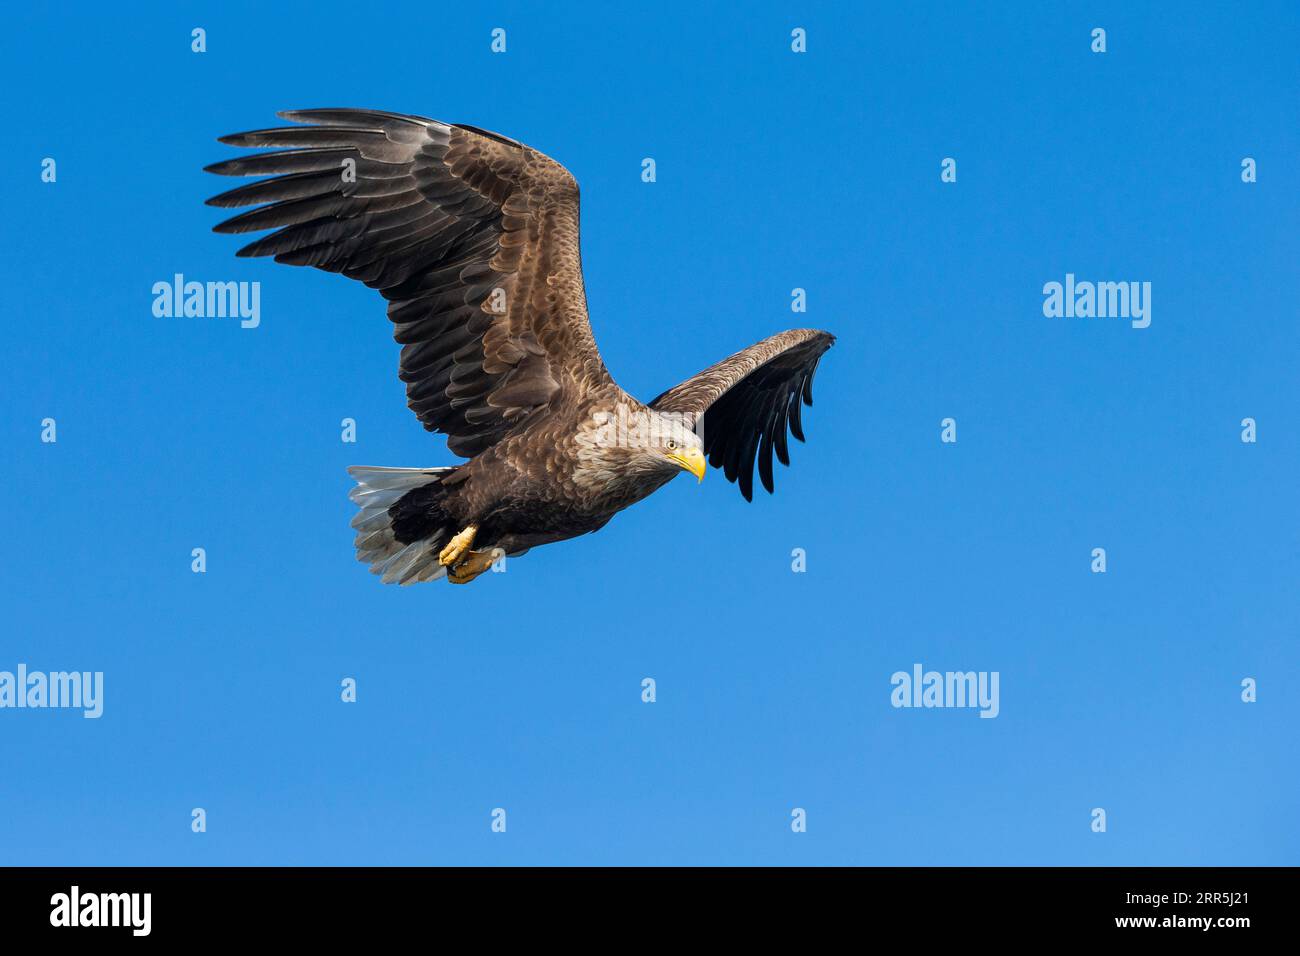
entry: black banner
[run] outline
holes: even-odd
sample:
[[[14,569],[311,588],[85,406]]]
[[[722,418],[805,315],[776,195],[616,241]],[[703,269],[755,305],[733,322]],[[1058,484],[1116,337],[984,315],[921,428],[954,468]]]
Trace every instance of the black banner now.
[[[633,934],[695,925],[739,937],[815,926],[864,934],[919,933],[928,939],[962,935],[972,940],[1126,937],[1178,946],[1201,938],[1228,946],[1286,926],[1282,907],[1296,871],[1288,869],[1205,868],[615,869],[290,868],[15,868],[0,871],[0,918],[7,938],[96,945],[111,939],[150,939],[173,943],[287,939],[335,942],[464,929],[490,933],[492,939],[559,929],[579,936],[611,921]]]

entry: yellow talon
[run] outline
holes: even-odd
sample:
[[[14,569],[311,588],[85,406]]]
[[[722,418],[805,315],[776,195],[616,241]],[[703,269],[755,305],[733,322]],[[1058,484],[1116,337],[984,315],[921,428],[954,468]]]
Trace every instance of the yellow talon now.
[[[456,564],[470,547],[478,530],[476,525],[471,524],[455,536],[451,540],[440,552],[439,561],[441,565],[447,566]]]
[[[448,573],[448,580],[454,584],[467,584],[489,569],[498,558],[505,553],[501,548],[494,548],[483,551],[469,551],[460,561],[449,568]]]

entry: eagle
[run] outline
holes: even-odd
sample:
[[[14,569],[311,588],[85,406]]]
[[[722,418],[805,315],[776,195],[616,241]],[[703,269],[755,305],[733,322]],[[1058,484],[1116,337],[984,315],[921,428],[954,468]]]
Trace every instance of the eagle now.
[[[219,176],[264,177],[206,200],[215,207],[255,207],[213,227],[220,234],[275,230],[237,251],[239,257],[273,256],[275,261],[340,273],[380,291],[400,349],[399,371],[409,406],[427,430],[446,435],[449,452],[468,460],[454,466],[422,468],[352,467],[356,556],[386,583],[404,585],[441,579],[468,584],[504,556],[599,530],[615,515],[686,471],[702,481],[707,464],[719,469],[752,502],[754,464],[766,491],[774,491],[772,456],[789,466],[787,432],[802,442],[801,403],[812,406],[812,378],[835,337],[824,331],[797,328],[764,338],[643,404],[616,385],[600,355],[589,323],[580,258],[578,184],[561,164],[518,141],[479,128],[383,111],[333,108],[279,112],[292,125],[223,136],[217,141],[237,147],[275,147],[205,167]]]

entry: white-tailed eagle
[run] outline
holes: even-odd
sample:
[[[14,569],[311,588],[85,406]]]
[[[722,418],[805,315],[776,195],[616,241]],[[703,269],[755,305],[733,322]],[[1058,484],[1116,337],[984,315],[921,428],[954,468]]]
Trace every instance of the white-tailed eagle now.
[[[214,227],[221,234],[277,230],[240,249],[239,256],[274,256],[275,261],[338,272],[378,290],[387,301],[409,406],[428,430],[445,433],[450,451],[470,460],[448,468],[353,467],[357,557],[386,583],[411,584],[447,576],[454,583],[470,582],[501,556],[600,529],[614,514],[649,495],[684,469],[702,480],[708,462],[752,500],[754,462],[764,488],[773,491],[772,454],[788,466],[787,431],[801,441],[800,403],[812,405],[811,385],[819,360],[835,339],[823,330],[785,330],[737,353],[644,404],[619,388],[605,368],[589,326],[579,248],[579,191],[573,176],[557,162],[518,142],[477,128],[358,108],[281,112],[281,118],[302,125],[223,136],[220,141],[238,147],[277,147],[206,167],[218,175],[267,177],[207,200],[218,207],[258,206]]]

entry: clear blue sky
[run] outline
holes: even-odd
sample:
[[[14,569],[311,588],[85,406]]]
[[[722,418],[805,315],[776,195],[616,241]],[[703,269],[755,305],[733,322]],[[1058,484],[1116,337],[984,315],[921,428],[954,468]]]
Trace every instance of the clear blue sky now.
[[[105,672],[105,715],[0,710],[0,863],[139,864],[805,864],[1296,864],[1300,579],[1297,90],[1300,17],[1295,4],[938,4],[848,11],[812,4],[598,6],[409,4],[400,10],[326,2],[286,9],[260,4],[165,5],[143,14],[23,5],[7,12],[0,67],[7,96],[3,434],[8,505],[0,571],[0,667]],[[617,380],[642,399],[775,330],[809,324],[836,332],[793,463],[751,506],[718,474],[674,483],[594,536],[541,549],[470,586],[382,587],[352,556],[347,464],[442,465],[454,460],[406,409],[379,296],[338,276],[234,257],[238,239],[209,232],[222,215],[201,201],[230,184],[200,170],[232,154],[215,136],[275,124],[275,109],[349,105],[416,113],[503,131],[563,161],[582,184],[584,261],[594,333]],[[150,287],[178,272],[192,279],[261,281],[261,324],[153,317]],[[925,668],[1000,672],[1000,715],[890,707],[891,673]],[[1043,317],[1042,285],[1065,278],[1152,282],[1152,323]],[[808,289],[808,314],[791,314],[792,288]],[[358,703],[339,702],[342,678],[358,680]],[[789,51],[792,28],[807,28],[808,53]],[[958,420],[958,443],[940,443],[942,418]],[[191,808],[207,809],[208,833],[190,832]],[[507,54],[489,52],[492,28],[507,29]],[[791,833],[791,808],[807,809],[808,833]],[[942,158],[958,160],[958,182],[940,183]],[[342,418],[357,419],[359,442],[340,442]],[[494,807],[508,810],[507,834],[489,832]],[[207,549],[207,574],[190,573],[193,547]],[[1240,702],[1244,677],[1258,679],[1259,702]],[[1107,549],[1108,572],[1090,573],[1092,548]],[[194,26],[206,28],[208,53],[189,51]],[[1242,418],[1257,419],[1258,443],[1240,441]],[[40,443],[44,417],[57,419],[57,444]],[[807,573],[791,573],[791,549],[807,549]],[[1090,832],[1092,808],[1106,808],[1108,832]],[[1258,183],[1241,182],[1242,158],[1258,161]],[[42,158],[57,160],[57,183],[40,182]],[[658,182],[641,182],[642,158],[656,158]],[[1107,29],[1107,53],[1089,52],[1096,26]],[[657,703],[640,702],[645,676],[658,681]]]

